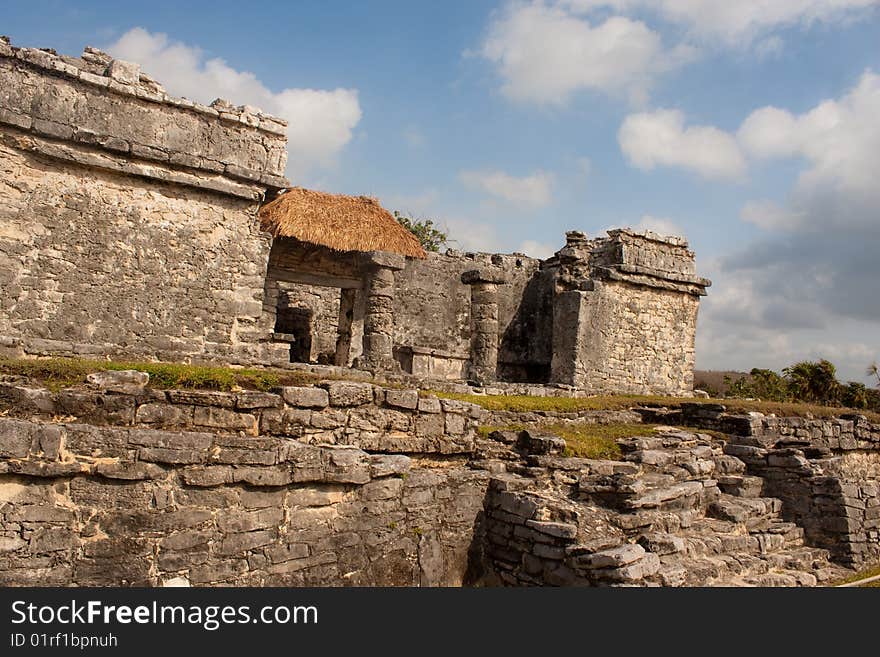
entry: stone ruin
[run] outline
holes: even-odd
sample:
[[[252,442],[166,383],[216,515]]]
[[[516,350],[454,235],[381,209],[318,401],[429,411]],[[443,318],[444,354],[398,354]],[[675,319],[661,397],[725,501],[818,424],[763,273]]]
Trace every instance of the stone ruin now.
[[[831,583],[880,558],[880,427],[861,416],[815,419],[728,413],[722,406],[698,403],[615,411],[491,413],[473,404],[364,381],[329,380],[265,393],[151,389],[145,372],[93,373],[85,385],[52,391],[11,376],[0,382],[0,585],[387,586],[808,586]],[[618,440],[623,454],[616,460],[565,456],[566,442],[537,425],[549,421],[564,423],[648,422],[640,436]],[[529,428],[515,431],[476,431],[513,420]]]
[[[285,123],[252,107],[217,101],[208,106],[170,96],[138,67],[89,48],[78,59],[0,43],[0,355],[113,357],[300,367],[335,377],[264,393],[153,389],[143,372],[94,373],[83,385],[52,391],[21,376],[0,379],[0,585],[671,585],[810,585],[829,582],[880,557],[880,427],[861,416],[822,419],[733,414],[709,404],[568,413],[495,412],[417,389],[478,384],[483,391],[567,395],[615,392],[691,395],[697,308],[709,282],[695,275],[693,254],[682,239],[620,229],[595,240],[573,231],[553,258],[449,252],[415,259],[385,252],[340,252],[262,232],[256,214],[265,200],[287,187]],[[647,423],[643,435],[618,441],[623,453],[616,461],[565,456],[566,442],[540,427],[548,423]],[[488,430],[515,423],[522,431]]]
[[[248,106],[236,107],[220,99],[208,106],[171,96],[135,64],[120,61],[89,47],[78,59],[39,49],[13,48],[5,37],[0,43],[0,207],[0,353],[13,356],[137,357],[170,361],[289,366],[292,360],[357,368],[416,379],[547,385],[568,390],[691,395],[698,300],[710,282],[695,275],[694,256],[683,239],[618,229],[597,240],[571,231],[564,247],[549,259],[449,251],[422,259],[383,252],[343,252],[262,232],[256,216],[261,204],[291,184],[283,177],[287,158],[284,121]]]

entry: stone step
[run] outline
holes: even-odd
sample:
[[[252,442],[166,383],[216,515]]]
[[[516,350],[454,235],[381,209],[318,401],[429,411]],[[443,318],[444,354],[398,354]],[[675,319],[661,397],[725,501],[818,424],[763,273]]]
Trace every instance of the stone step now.
[[[821,554],[822,551],[817,552],[814,548],[804,547],[788,549],[775,554],[768,555],[767,560],[773,568],[778,568],[810,572],[818,568],[828,565],[825,556]]]
[[[763,480],[759,477],[744,475],[727,475],[718,477],[718,486],[722,492],[736,497],[749,498],[760,498],[763,487]]]
[[[722,494],[719,499],[709,504],[706,514],[712,517],[733,522],[744,523],[751,519],[770,518],[781,511],[782,503],[778,498],[750,498],[738,497],[727,494]]]

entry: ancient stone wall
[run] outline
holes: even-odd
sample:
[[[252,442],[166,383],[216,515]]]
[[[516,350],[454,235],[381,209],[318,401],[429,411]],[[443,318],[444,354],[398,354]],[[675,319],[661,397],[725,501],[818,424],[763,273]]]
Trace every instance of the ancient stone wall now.
[[[400,350],[416,349],[428,360],[441,361],[432,367],[452,373],[451,378],[466,378],[455,373],[466,374],[461,363],[471,358],[471,288],[461,281],[462,273],[483,267],[503,272],[507,282],[497,287],[499,339],[498,369],[502,378],[515,381],[546,381],[549,371],[552,325],[552,315],[549,310],[552,299],[552,286],[540,268],[540,261],[521,255],[493,255],[481,253],[462,253],[451,251],[444,254],[429,253],[427,260],[408,260],[406,267],[395,275],[395,344]],[[442,361],[454,361],[451,367]]]
[[[763,493],[782,499],[784,516],[802,526],[811,544],[828,549],[837,562],[856,566],[880,559],[880,425],[872,424],[862,415],[852,415],[835,418],[780,418],[754,413],[747,415],[732,415],[713,405],[688,404],[672,415],[663,413],[655,418],[726,432],[731,436],[724,448],[725,453],[744,461],[749,475],[760,478],[757,486]]]
[[[572,372],[563,380],[579,388],[597,393],[608,392],[691,396],[693,388],[693,371],[695,360],[695,333],[698,305],[697,297],[668,290],[643,288],[622,282],[596,281],[592,291],[564,293],[574,295],[579,319],[575,321],[577,359],[568,358],[562,349],[554,355],[558,371]]]
[[[223,393],[180,390],[159,391],[128,384],[57,392],[13,384],[0,385],[0,407],[17,417],[0,417],[0,585],[161,585],[169,582],[196,585],[459,585],[465,579],[476,517],[482,505],[488,473],[466,467],[467,456],[473,449],[476,406],[419,396],[416,390],[385,389],[366,383],[332,381],[316,387],[287,387],[274,394],[258,392]]]
[[[222,101],[208,107],[168,96],[160,85],[139,71],[139,67],[88,49],[80,60],[33,49],[14,49],[0,40],[0,284],[0,347],[8,354],[70,354],[142,356],[173,360],[185,359],[267,363],[284,356],[284,345],[273,346],[259,325],[270,238],[259,231],[255,213],[266,188],[286,184],[283,173],[286,157],[284,123],[250,108],[235,108]]]
[[[568,232],[566,244],[547,265],[558,267],[557,293],[553,303],[554,323],[551,380],[595,393],[616,392],[643,394],[691,395],[693,386],[694,348],[699,297],[703,295],[710,282],[695,275],[694,256],[684,239],[628,230],[611,230],[608,237],[589,240],[580,232]]]

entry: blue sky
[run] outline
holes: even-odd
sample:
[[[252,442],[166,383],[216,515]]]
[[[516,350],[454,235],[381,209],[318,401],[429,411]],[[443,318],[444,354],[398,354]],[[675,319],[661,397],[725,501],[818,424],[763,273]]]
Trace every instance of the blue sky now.
[[[4,7],[0,28],[17,45],[49,47],[73,56],[90,44],[139,63],[172,93],[208,102],[218,96],[280,114],[291,120],[288,175],[294,183],[331,191],[378,196],[386,207],[434,219],[447,227],[458,248],[526,252],[543,258],[561,246],[566,228],[599,234],[608,227],[628,225],[688,236],[701,272],[715,282],[701,308],[697,350],[700,368],[782,367],[798,359],[828,357],[847,379],[865,380],[864,367],[880,356],[880,309],[875,289],[880,279],[880,25],[880,0],[548,0],[544,2],[161,2],[140,3],[35,1]]]

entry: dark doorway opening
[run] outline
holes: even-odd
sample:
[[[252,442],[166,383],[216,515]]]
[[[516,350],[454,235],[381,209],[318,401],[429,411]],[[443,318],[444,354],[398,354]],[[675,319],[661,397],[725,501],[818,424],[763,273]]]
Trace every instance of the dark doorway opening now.
[[[312,322],[313,312],[310,308],[295,307],[278,308],[276,317],[275,332],[288,335],[291,341],[290,348],[290,362],[299,362],[308,363],[311,359],[312,333]]]

